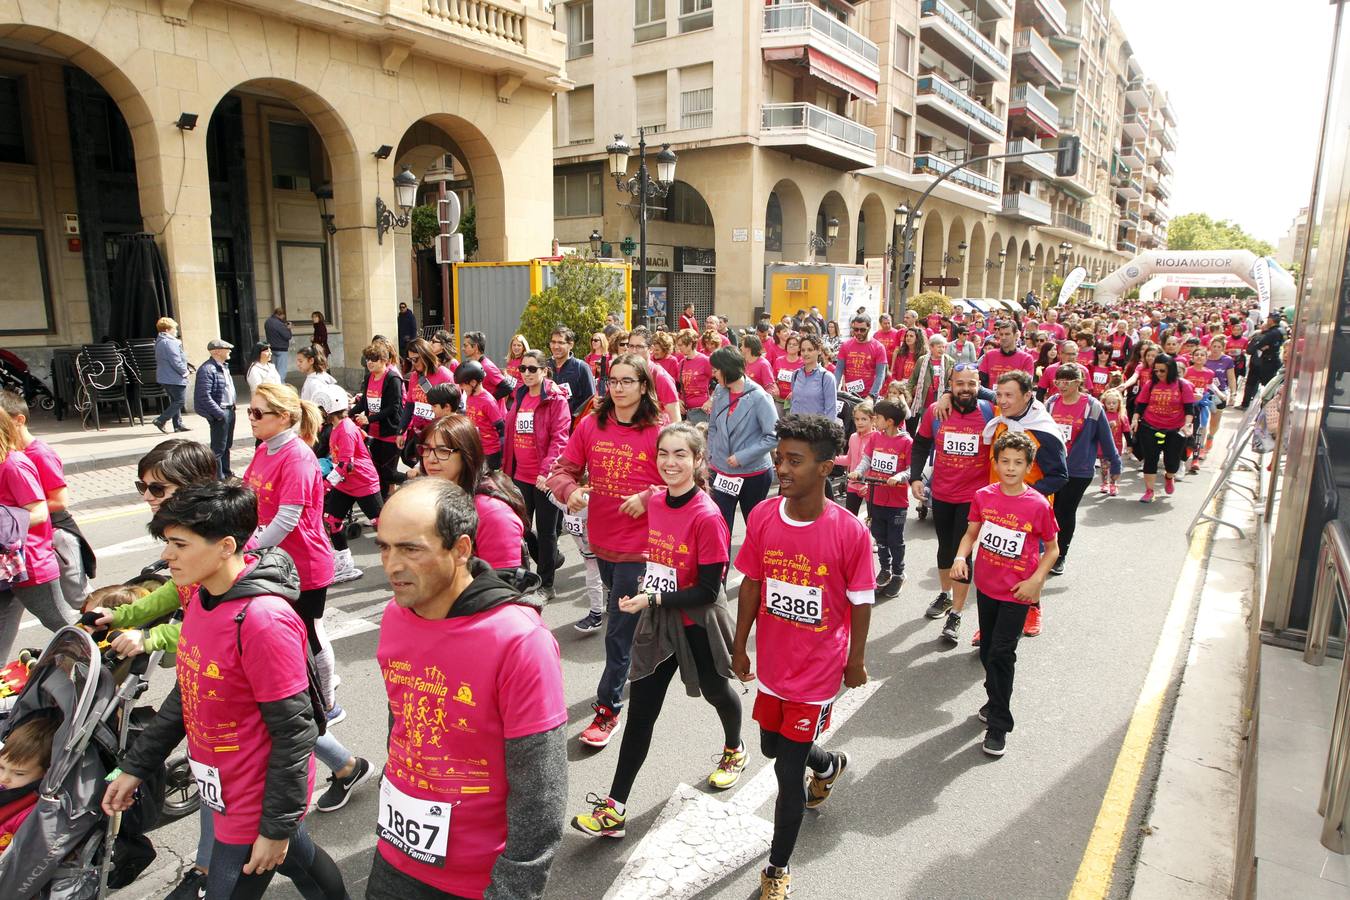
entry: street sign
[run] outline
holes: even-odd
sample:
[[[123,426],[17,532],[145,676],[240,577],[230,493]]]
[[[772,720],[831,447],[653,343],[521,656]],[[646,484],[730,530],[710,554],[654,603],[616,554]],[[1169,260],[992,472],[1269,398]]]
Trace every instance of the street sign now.
[[[960,285],[960,278],[948,277],[939,278],[935,277],[933,278],[925,278],[921,279],[921,287],[954,287]]]

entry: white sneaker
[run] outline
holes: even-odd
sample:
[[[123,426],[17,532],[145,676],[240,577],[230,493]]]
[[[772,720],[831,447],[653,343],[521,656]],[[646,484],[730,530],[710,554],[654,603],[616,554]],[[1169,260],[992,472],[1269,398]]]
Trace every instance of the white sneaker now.
[[[363,571],[355,566],[352,558],[350,549],[342,551],[338,551],[335,555],[333,584],[339,584],[357,580],[363,576]]]

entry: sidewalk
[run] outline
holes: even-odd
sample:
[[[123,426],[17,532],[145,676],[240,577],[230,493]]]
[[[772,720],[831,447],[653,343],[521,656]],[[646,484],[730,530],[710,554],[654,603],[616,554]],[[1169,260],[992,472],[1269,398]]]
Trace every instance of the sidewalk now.
[[[99,469],[133,464],[157,444],[172,437],[186,438],[209,445],[209,428],[206,419],[191,413],[183,413],[183,423],[190,431],[180,434],[163,434],[152,424],[153,414],[147,414],[145,424],[103,420],[103,431],[94,430],[91,419],[88,429],[83,428],[78,413],[69,412],[64,420],[58,421],[52,414],[38,412],[30,420],[30,429],[34,435],[53,447],[61,458],[68,474],[95,471]],[[253,441],[245,408],[246,398],[241,396],[236,418],[234,450],[252,449]]]

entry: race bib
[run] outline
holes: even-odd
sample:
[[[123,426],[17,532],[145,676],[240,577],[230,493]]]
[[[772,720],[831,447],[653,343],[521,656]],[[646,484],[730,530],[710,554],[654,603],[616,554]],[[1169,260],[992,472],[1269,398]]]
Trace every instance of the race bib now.
[[[1065,424],[1059,423],[1058,426],[1062,440],[1066,447],[1069,445],[1072,440],[1073,434],[1073,428],[1072,424]]]
[[[980,443],[980,435],[976,433],[956,433],[943,430],[943,452],[948,455],[967,457],[974,457],[978,455]]]
[[[870,467],[872,471],[882,475],[891,476],[897,474],[898,464],[898,458],[897,454],[877,451],[873,453],[870,460]]]
[[[836,404],[836,417],[841,416],[843,411],[844,405],[844,401],[837,399]]]
[[[792,370],[783,369],[777,372],[777,380],[782,383],[790,383],[792,379]]]
[[[421,800],[405,794],[386,779],[382,779],[376,837],[389,843],[393,848],[417,861],[434,866],[443,866],[446,860],[451,811],[449,802]]]
[[[1107,383],[1109,375],[1107,372],[1093,372],[1093,380],[1095,384],[1103,385]]]
[[[677,579],[675,569],[669,566],[662,565],[648,561],[641,587],[642,592],[647,594],[658,593],[671,593],[677,590]]]
[[[568,383],[554,382],[560,394],[566,399],[570,401],[573,395],[572,386]]]
[[[515,425],[516,433],[534,435],[534,411],[528,412],[521,412],[517,414]]]
[[[864,391],[864,381],[861,379],[857,379],[850,381],[844,383],[845,390],[856,395],[861,395]]]
[[[566,532],[576,537],[583,537],[585,528],[585,521],[584,514],[576,514],[566,513],[563,517],[563,527]]]
[[[770,614],[789,621],[811,625],[820,625],[823,615],[823,603],[820,587],[792,584],[769,577],[766,581],[766,608]]]
[[[417,419],[430,420],[436,417],[430,403],[426,402],[415,402],[413,408],[413,417]]]
[[[380,412],[382,405],[382,397],[379,396],[367,395],[367,407],[369,415],[376,415]]]
[[[205,765],[194,760],[189,756],[188,760],[192,774],[197,785],[199,796],[202,804],[214,811],[224,814],[226,809],[223,799],[223,792],[218,768]]]
[[[984,521],[979,534],[979,546],[997,556],[1014,559],[1021,557],[1026,536],[1025,532],[1010,529],[992,522]]]
[[[715,491],[734,497],[738,496],[744,484],[744,479],[739,477],[726,475],[721,473],[715,473],[713,485]]]
[[[326,477],[325,479],[330,485],[337,486],[342,482],[343,476],[340,470],[335,465]]]

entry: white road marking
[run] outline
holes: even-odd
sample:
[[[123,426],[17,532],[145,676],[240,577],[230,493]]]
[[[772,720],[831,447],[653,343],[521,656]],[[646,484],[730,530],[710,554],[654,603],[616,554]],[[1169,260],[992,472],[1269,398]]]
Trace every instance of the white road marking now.
[[[777,791],[773,765],[766,764],[726,802],[681,783],[633,852],[610,890],[604,895],[606,900],[682,900],[695,896],[768,852],[773,830],[772,823],[754,814]],[[817,744],[825,744],[861,706],[883,686],[885,678],[846,692],[835,704],[830,728],[818,738]]]
[[[158,548],[160,541],[148,534],[140,536],[105,547],[95,548],[96,555],[100,560],[111,557],[148,551]]]

